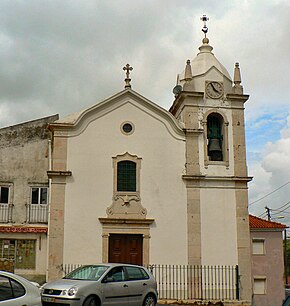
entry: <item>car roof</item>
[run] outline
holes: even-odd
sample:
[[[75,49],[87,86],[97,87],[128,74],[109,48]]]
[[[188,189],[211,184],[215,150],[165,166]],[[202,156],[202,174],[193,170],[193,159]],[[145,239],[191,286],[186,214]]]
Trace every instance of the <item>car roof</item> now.
[[[137,267],[144,268],[143,266],[130,264],[122,263],[96,263],[92,264],[86,264],[82,266],[106,266],[111,267],[124,266]]]
[[[30,283],[31,283],[30,281],[23,277],[19,275],[9,272],[1,270],[0,271],[0,275],[1,275],[13,278],[13,279],[17,279],[19,281]]]
[[[3,275],[8,276],[12,276],[12,277],[16,275],[13,273],[2,270],[0,270],[0,274]]]

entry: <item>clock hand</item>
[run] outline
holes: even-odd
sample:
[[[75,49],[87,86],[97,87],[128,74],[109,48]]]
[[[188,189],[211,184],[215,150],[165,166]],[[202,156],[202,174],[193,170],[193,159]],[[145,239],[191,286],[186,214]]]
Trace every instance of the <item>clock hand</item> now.
[[[218,93],[218,91],[214,85],[213,84],[212,82],[211,85],[214,91]]]

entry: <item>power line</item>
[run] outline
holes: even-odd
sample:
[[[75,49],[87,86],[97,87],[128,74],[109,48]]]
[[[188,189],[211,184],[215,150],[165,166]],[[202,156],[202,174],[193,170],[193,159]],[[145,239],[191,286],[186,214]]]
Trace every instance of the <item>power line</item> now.
[[[290,201],[287,202],[287,203],[276,209],[271,209],[272,213],[273,211],[272,215],[277,215],[282,213],[283,214],[289,214],[290,216],[290,212],[287,212],[287,211],[290,207],[289,202],[290,204]],[[285,208],[283,209],[280,208]]]
[[[264,196],[255,201],[250,203],[249,206],[250,206],[259,201],[269,196],[279,190],[284,187],[290,183],[290,181],[287,182],[276,189],[272,191]]]
[[[271,209],[274,210],[278,210],[283,208],[289,204],[290,202],[289,200],[288,202],[280,207],[279,207],[275,209]],[[289,208],[290,208],[290,206],[289,206],[285,208],[285,210]]]
[[[267,214],[268,213],[264,212],[257,217],[262,218],[263,218],[267,216]]]
[[[290,212],[282,211],[281,212],[279,211],[276,212],[271,215],[279,215],[281,213],[285,214],[290,215]]]

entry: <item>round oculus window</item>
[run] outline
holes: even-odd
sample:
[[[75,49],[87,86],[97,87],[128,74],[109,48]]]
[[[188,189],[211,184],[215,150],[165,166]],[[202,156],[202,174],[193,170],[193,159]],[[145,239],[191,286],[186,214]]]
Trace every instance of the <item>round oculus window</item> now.
[[[122,126],[122,130],[125,134],[129,134],[133,133],[134,129],[132,124],[128,122],[124,123]]]

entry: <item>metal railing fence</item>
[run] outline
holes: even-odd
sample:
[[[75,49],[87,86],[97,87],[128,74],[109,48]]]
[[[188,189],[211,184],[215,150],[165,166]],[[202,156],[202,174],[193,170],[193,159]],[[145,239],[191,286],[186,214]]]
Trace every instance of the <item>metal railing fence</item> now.
[[[158,265],[152,264],[147,266],[146,266],[156,279],[159,299],[176,300],[212,300],[210,301],[236,300],[240,300],[239,279],[239,270],[238,266],[215,266],[193,265]],[[79,264],[65,264],[61,267],[65,275],[81,265]]]
[[[48,223],[48,204],[26,204],[26,222],[29,223]]]
[[[0,223],[11,223],[12,221],[12,216],[14,204],[0,204]]]

